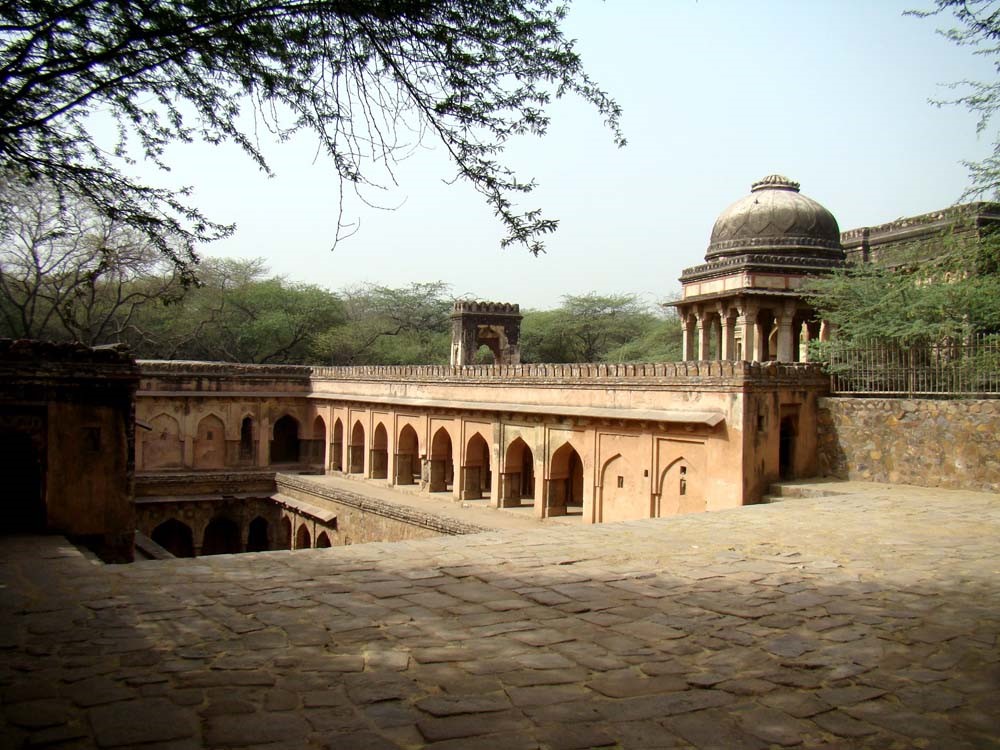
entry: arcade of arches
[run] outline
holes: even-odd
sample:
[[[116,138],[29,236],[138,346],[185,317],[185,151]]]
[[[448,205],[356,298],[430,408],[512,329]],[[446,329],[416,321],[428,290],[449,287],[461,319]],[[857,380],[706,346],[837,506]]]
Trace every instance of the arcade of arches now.
[[[151,427],[136,436],[136,464],[139,489],[158,482],[188,483],[204,495],[224,484],[233,497],[225,514],[175,506],[171,515],[150,516],[155,507],[165,508],[163,497],[141,496],[136,500],[141,529],[168,550],[196,554],[336,545],[346,543],[329,508],[271,504],[257,492],[241,491],[240,482],[263,471],[336,474],[499,507],[528,507],[538,519],[576,514],[585,524],[637,519],[734,507],[756,501],[765,486],[781,476],[809,476],[815,469],[815,402],[827,382],[814,366],[735,363],[650,366],[649,372],[632,366],[563,366],[557,371],[538,366],[483,367],[484,378],[453,381],[449,368],[328,368],[262,367],[236,391],[232,366],[201,363],[139,363],[144,375],[137,400],[137,419]],[[240,364],[240,376],[254,368]]]

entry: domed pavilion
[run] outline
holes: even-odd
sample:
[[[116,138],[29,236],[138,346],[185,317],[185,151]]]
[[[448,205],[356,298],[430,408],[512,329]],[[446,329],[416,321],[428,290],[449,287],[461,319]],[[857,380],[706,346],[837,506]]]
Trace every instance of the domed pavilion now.
[[[683,352],[685,360],[806,361],[808,341],[825,337],[826,331],[800,293],[806,278],[828,272],[845,264],[838,221],[828,209],[800,192],[798,183],[776,174],[753,183],[750,194],[728,207],[716,220],[703,264],[682,271],[682,299],[675,304],[683,324]]]

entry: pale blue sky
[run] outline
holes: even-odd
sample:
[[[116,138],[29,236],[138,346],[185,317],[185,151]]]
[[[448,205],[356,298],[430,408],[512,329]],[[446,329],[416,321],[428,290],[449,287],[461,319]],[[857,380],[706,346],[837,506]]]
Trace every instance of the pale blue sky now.
[[[843,230],[945,207],[959,199],[968,178],[960,160],[982,158],[990,148],[990,132],[977,139],[974,116],[958,108],[934,108],[927,99],[949,94],[939,84],[960,79],[991,79],[992,65],[934,33],[952,19],[917,19],[901,15],[921,0],[809,0],[805,2],[696,0],[576,0],[566,27],[590,72],[623,105],[627,148],[618,150],[595,112],[575,99],[556,103],[548,137],[518,142],[508,150],[508,162],[540,186],[524,202],[560,219],[559,231],[547,239],[548,253],[536,259],[519,247],[499,249],[502,229],[478,194],[465,184],[445,185],[452,171],[433,143],[398,168],[399,187],[376,200],[399,209],[379,212],[346,195],[346,219],[360,219],[360,232],[329,251],[336,228],[337,183],[307,138],[267,150],[278,177],[269,180],[234,149],[193,146],[174,149],[172,181],[195,186],[194,201],[214,219],[238,223],[236,236],[202,249],[203,256],[265,257],[274,273],[335,289],[367,281],[392,286],[440,279],[456,292],[538,308],[555,307],[563,294],[629,292],[657,301],[678,292],[681,268],[702,262],[714,219],[725,207],[747,193],[752,181],[777,172],[801,182],[803,192],[833,210]]]

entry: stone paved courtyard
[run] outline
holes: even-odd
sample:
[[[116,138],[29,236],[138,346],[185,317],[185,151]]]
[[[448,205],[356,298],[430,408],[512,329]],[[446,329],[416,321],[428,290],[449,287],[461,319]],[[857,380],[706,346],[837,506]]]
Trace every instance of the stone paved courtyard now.
[[[0,550],[0,687],[3,705],[3,746],[198,748],[547,748],[628,747],[765,748],[769,747],[1000,748],[1000,496],[885,486],[852,487],[849,495],[802,499],[717,513],[603,526],[560,526],[413,542],[100,567],[58,539],[5,539]]]

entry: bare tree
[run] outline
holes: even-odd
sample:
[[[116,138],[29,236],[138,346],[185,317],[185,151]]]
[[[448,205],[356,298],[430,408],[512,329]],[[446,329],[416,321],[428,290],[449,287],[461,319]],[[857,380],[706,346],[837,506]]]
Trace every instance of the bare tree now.
[[[0,218],[0,320],[6,336],[74,340],[91,346],[120,341],[140,306],[175,299],[183,290],[178,273],[146,239],[135,230],[106,217],[84,200],[69,200],[44,183],[16,180],[9,178],[0,183],[0,202],[5,206]]]

